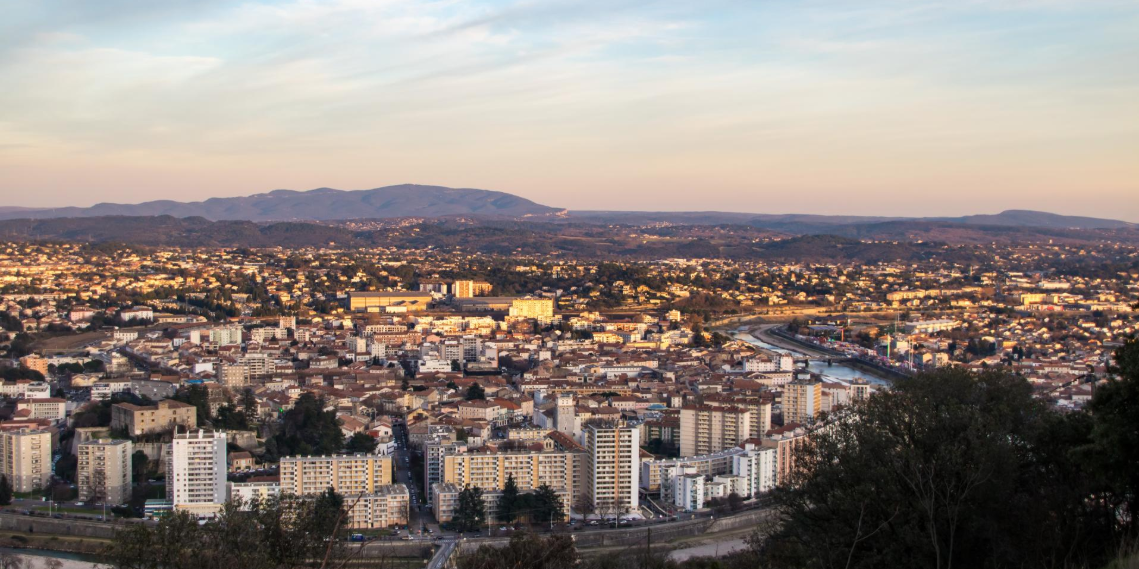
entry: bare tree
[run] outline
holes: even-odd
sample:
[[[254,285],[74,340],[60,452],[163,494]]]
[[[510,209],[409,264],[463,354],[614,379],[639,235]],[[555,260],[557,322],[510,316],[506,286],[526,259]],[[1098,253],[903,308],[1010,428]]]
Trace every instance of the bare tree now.
[[[25,566],[25,561],[24,557],[14,552],[0,551],[0,569],[23,569]]]

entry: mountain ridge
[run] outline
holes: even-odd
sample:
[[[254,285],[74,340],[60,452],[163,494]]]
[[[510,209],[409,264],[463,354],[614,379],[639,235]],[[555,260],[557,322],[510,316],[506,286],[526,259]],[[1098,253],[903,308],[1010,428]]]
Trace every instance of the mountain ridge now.
[[[706,211],[668,212],[596,210],[566,210],[541,204],[513,194],[491,190],[411,184],[400,184],[364,190],[345,190],[323,187],[305,191],[284,189],[237,197],[213,197],[194,202],[156,200],[133,204],[102,202],[89,207],[30,208],[11,206],[0,207],[0,219],[39,219],[116,216],[169,216],[177,218],[200,217],[213,221],[334,221],[423,217],[474,216],[492,218],[525,218],[555,221],[630,225],[662,223],[700,225],[736,224],[795,234],[807,234],[837,232],[847,234],[858,233],[857,228],[877,224],[901,224],[891,229],[898,232],[906,224],[922,224],[917,229],[926,230],[946,223],[974,227],[1020,227],[1044,229],[1122,229],[1139,228],[1139,224],[1118,220],[1018,209],[1012,209],[993,214],[929,217],[782,214]]]
[[[475,215],[517,217],[553,215],[561,211],[512,194],[489,190],[408,184],[401,184],[365,190],[341,190],[325,188],[303,191],[279,189],[270,192],[236,197],[215,197],[195,202],[180,202],[172,200],[156,200],[134,204],[103,202],[86,208],[74,207],[27,209],[12,211],[0,210],[0,219],[36,219],[113,216],[148,216],[167,215],[180,218],[201,217],[214,221],[319,221],[372,218],[415,217],[437,217],[451,215]]]

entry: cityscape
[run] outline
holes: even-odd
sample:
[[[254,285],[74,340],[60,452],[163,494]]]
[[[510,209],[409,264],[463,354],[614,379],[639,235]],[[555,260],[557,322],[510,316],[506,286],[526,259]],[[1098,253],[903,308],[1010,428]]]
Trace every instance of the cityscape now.
[[[0,20],[0,400],[0,569],[1139,569],[1139,96],[1139,6],[1132,0],[765,2],[646,0],[243,0],[238,2],[14,0]]]

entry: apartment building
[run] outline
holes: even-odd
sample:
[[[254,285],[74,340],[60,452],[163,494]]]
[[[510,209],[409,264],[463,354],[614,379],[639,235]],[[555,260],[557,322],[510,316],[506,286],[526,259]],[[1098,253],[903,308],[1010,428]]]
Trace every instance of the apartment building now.
[[[131,496],[131,483],[133,444],[130,440],[99,439],[78,444],[76,481],[78,487],[79,499],[83,501],[116,505],[128,502]]]
[[[224,327],[213,328],[209,330],[209,338],[210,342],[219,346],[240,345],[243,339],[243,328],[240,326],[228,326]]]
[[[347,522],[347,527],[354,529],[371,529],[386,528],[395,525],[407,525],[409,520],[410,492],[405,484],[391,484],[377,487],[373,493],[359,496],[358,502],[356,498],[346,498],[346,505],[356,504],[348,511]]]
[[[762,440],[762,446],[774,449],[776,452],[775,456],[776,464],[775,470],[776,476],[776,483],[781,483],[791,474],[795,467],[795,453],[808,442],[809,433],[803,425],[795,423],[789,423],[784,426],[774,430]]]
[[[639,507],[639,481],[640,445],[638,428],[607,422],[595,422],[586,425],[583,432],[587,461],[586,473],[587,477],[586,486],[595,511],[610,513],[636,511]]]
[[[222,431],[207,431],[199,430],[175,434],[167,452],[167,498],[176,510],[188,511],[201,517],[212,517],[220,510],[227,497],[226,474],[226,433]]]
[[[378,488],[392,483],[394,471],[391,457],[359,453],[351,455],[319,456],[311,457],[283,457],[280,461],[281,491],[286,494],[301,496],[320,494],[330,488],[344,495],[374,494]]]
[[[441,477],[444,457],[460,453],[464,453],[468,450],[466,443],[446,441],[426,443],[424,454],[424,486],[428,503],[432,503],[432,494],[434,485],[441,482]]]
[[[778,464],[777,449],[770,447],[757,446],[749,443],[745,445],[744,452],[733,456],[732,474],[744,479],[744,492],[736,492],[743,496],[749,496],[754,497],[773,490],[778,480]]]
[[[262,502],[280,494],[281,490],[279,478],[262,476],[263,477],[252,477],[243,482],[228,482],[228,494],[230,500],[240,502],[247,505],[256,502]]]
[[[432,505],[437,521],[441,523],[446,523],[452,520],[457,509],[459,493],[464,489],[459,484],[446,483],[435,484]],[[499,501],[503,493],[501,490],[484,491],[482,495],[486,519],[492,523],[498,516],[497,510]],[[569,493],[560,488],[554,488],[555,493],[559,496],[563,506],[563,520],[568,520],[572,504]]]
[[[192,405],[174,400],[164,400],[150,406],[142,406],[126,403],[117,403],[111,406],[112,416],[111,429],[123,429],[132,436],[138,436],[150,433],[164,432],[177,428],[191,430],[197,428],[197,409]]]
[[[442,457],[441,483],[481,488],[484,492],[493,492],[503,489],[509,477],[513,478],[520,491],[527,492],[545,484],[565,496],[567,506],[575,499],[574,476],[576,461],[580,459],[581,453],[558,451],[506,451],[502,452],[473,452],[450,455]]]
[[[345,504],[352,506],[348,515],[348,526],[355,529],[378,528],[407,524],[410,493],[404,484],[392,484],[394,473],[391,457],[357,453],[359,454],[312,457],[283,457],[280,462],[280,493],[299,496],[312,496],[331,489],[345,496]]]
[[[771,428],[772,423],[771,418],[772,414],[773,398],[769,393],[758,395],[712,394],[704,396],[704,404],[718,406],[731,406],[745,408],[751,411],[751,430],[749,438],[762,438]]]
[[[28,410],[29,414],[27,418],[34,419],[45,419],[53,421],[60,421],[66,418],[66,399],[47,397],[49,398],[29,398],[16,401],[16,411]]]
[[[24,493],[38,491],[46,487],[52,471],[52,436],[49,431],[41,430],[24,429],[20,430],[0,432],[0,473],[7,477],[14,492]]]
[[[544,298],[527,298],[515,298],[511,303],[509,311],[509,316],[519,318],[524,318],[542,320],[548,320],[553,318],[553,313],[554,307],[552,299]]]
[[[743,447],[736,447],[718,452],[705,455],[642,462],[639,482],[642,489],[651,492],[660,490],[662,494],[668,492],[662,486],[670,470],[676,468],[684,469],[691,468],[696,472],[707,477],[730,474],[734,473],[733,468],[734,458],[746,452]]]
[[[822,382],[814,379],[799,379],[791,382],[784,386],[782,403],[784,424],[794,423],[809,424],[822,412]]]
[[[682,407],[680,415],[680,456],[693,456],[709,454],[738,446],[753,435],[751,411],[746,408],[733,406],[692,405]]]

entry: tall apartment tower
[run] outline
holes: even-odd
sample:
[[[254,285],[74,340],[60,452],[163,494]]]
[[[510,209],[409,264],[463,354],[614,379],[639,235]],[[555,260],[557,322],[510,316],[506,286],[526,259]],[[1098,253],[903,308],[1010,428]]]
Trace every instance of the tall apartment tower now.
[[[588,464],[586,470],[588,479],[586,485],[595,510],[603,515],[635,511],[639,508],[639,428],[623,426],[615,423],[590,423],[585,426],[583,433]]]
[[[822,399],[822,382],[812,379],[794,380],[784,386],[783,395],[783,408],[784,426],[791,423],[810,424],[821,411]]]
[[[203,517],[214,516],[227,499],[226,472],[226,435],[224,431],[205,431],[200,429],[192,432],[175,434],[172,442],[168,448],[167,471],[167,497],[175,509],[187,511]]]
[[[575,404],[573,395],[568,393],[556,395],[555,422],[555,429],[573,438],[576,429]]]
[[[680,415],[680,455],[687,457],[705,455],[738,446],[753,435],[751,410],[743,407],[724,407],[704,405],[683,406]]]
[[[79,500],[116,505],[128,502],[131,496],[131,473],[133,445],[130,440],[99,439],[78,444],[77,484],[79,493]]]
[[[457,298],[470,298],[475,296],[474,290],[475,284],[473,280],[455,280],[452,285],[452,295]]]
[[[52,470],[52,440],[50,432],[43,430],[25,429],[0,433],[0,473],[7,477],[14,491],[23,493],[39,491],[47,486]]]
[[[467,452],[467,443],[457,442],[430,442],[424,445],[424,489],[428,503],[432,503],[433,497],[433,485],[442,481],[442,473],[444,457]]]

